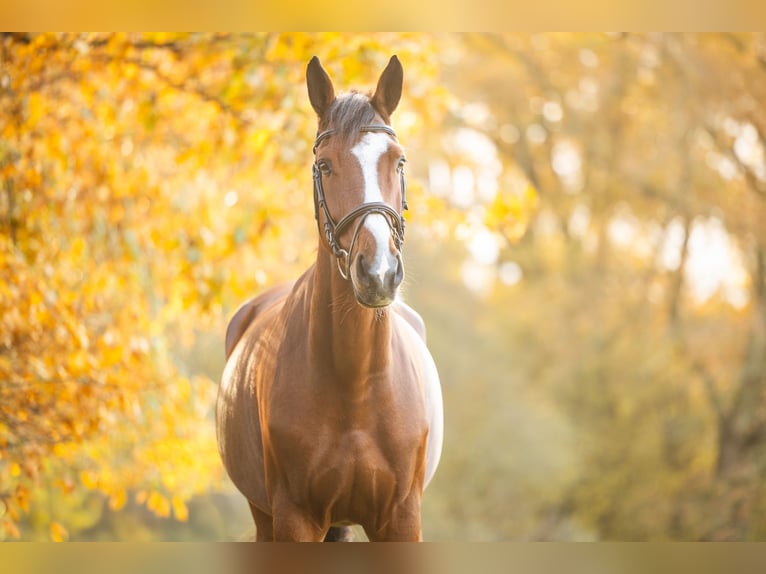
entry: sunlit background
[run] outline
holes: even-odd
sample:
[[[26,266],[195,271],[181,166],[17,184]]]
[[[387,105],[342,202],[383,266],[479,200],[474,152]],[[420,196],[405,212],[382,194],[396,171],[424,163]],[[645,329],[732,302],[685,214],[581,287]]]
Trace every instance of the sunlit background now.
[[[306,96],[305,65],[318,54],[339,89],[371,90],[390,56],[397,53],[405,68],[405,93],[392,121],[407,151],[409,205],[404,298],[423,315],[444,391],[446,432],[442,463],[424,498],[424,538],[431,540],[763,540],[766,536],[766,142],[766,34],[487,34],[35,35],[2,33],[0,42],[0,540],[241,540],[254,536],[248,506],[226,477],[216,451],[213,408],[223,361],[225,323],[239,304],[267,287],[294,278],[314,260],[317,243],[309,176],[316,122]]]

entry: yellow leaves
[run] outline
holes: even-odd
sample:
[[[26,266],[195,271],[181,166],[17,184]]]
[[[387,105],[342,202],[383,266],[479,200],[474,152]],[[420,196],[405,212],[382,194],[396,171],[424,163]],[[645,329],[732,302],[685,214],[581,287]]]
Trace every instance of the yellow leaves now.
[[[39,306],[43,301],[43,297],[39,291],[31,291],[29,295],[29,303],[31,307]]]
[[[498,193],[492,203],[487,206],[485,214],[485,223],[490,229],[494,229],[500,232],[510,241],[517,241],[524,233],[531,215],[537,203],[537,194],[533,187],[527,186],[523,193],[519,195],[510,193]]]
[[[80,482],[86,488],[90,490],[95,490],[98,486],[98,477],[94,471],[84,470],[79,473]]]
[[[171,511],[177,520],[184,522],[188,520],[189,512],[183,496],[176,494],[169,498],[156,490],[152,491],[141,490],[135,494],[135,500],[137,504],[146,504],[147,508],[159,517],[166,518],[170,517]]]
[[[66,359],[69,370],[74,374],[78,374],[86,372],[89,368],[89,354],[82,350],[76,350]]]
[[[125,489],[120,489],[115,492],[109,497],[109,506],[110,510],[115,511],[122,509],[125,505],[127,501],[127,494]]]
[[[86,247],[85,241],[83,237],[76,237],[72,242],[70,248],[70,255],[73,260],[77,262],[81,260]]]
[[[152,491],[149,495],[146,506],[150,511],[154,512],[157,516],[166,518],[170,516],[171,507],[170,503],[166,497],[156,491]]]
[[[123,351],[122,346],[101,344],[99,345],[101,357],[105,366],[110,366],[118,364],[121,360],[123,356]]]
[[[123,66],[121,73],[128,79],[133,79],[138,74],[139,67],[132,63],[128,63]]]
[[[159,45],[176,41],[182,40],[186,37],[186,33],[170,32],[154,32],[145,34],[145,40]]]
[[[172,497],[172,504],[173,512],[177,520],[183,522],[187,522],[189,514],[188,509],[182,497],[176,495]]]
[[[151,131],[154,129],[159,118],[154,101],[150,98],[144,98],[138,103],[137,114],[137,118],[139,122],[147,131]]]
[[[69,534],[67,529],[57,522],[53,521],[55,522],[51,522],[49,529],[50,529],[50,537],[53,542],[63,542],[69,539]]]
[[[302,61],[307,60],[308,49],[310,41],[308,36],[304,34],[281,34],[275,38],[268,53],[268,58],[276,60],[285,60],[290,61],[296,59]]]
[[[246,142],[252,152],[260,152],[273,135],[272,130],[260,129],[252,132],[248,135]]]
[[[70,35],[41,34],[26,45],[8,40],[6,68],[18,105],[19,123],[10,122],[15,111],[0,117],[0,180],[14,181],[14,219],[18,223],[16,239],[0,232],[0,331],[11,346],[0,355],[0,452],[3,480],[9,480],[11,492],[21,480],[30,485],[12,509],[11,529],[22,510],[34,513],[42,482],[73,498],[80,496],[118,513],[132,497],[157,515],[189,520],[188,499],[195,494],[222,485],[223,474],[217,452],[211,413],[216,388],[206,379],[182,378],[175,362],[180,347],[191,347],[201,330],[216,326],[222,307],[292,273],[310,259],[315,240],[311,222],[310,177],[302,162],[310,159],[310,136],[316,125],[302,85],[306,62],[318,46],[337,57],[326,62],[348,87],[370,88],[385,61],[381,39],[338,35],[223,36],[141,35],[139,44],[174,42],[173,47],[139,47],[136,34]],[[8,445],[24,438],[23,453],[8,456]],[[49,537],[66,540],[68,533],[53,526]],[[57,464],[67,469],[67,479],[52,473]],[[58,516],[59,525],[78,531],[66,517]],[[237,190],[237,202],[224,202],[229,190]],[[342,63],[344,51],[363,56]],[[5,110],[9,99],[0,92],[0,109]],[[33,466],[24,460],[34,452]]]
[[[44,112],[44,104],[42,95],[38,92],[34,92],[29,95],[27,102],[28,112],[27,121],[30,127],[34,127],[38,123]]]

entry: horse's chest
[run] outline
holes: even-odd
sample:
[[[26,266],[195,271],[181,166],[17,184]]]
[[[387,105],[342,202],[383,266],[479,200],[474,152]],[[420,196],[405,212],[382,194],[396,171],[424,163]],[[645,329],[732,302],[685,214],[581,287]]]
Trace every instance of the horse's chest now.
[[[383,445],[377,437],[365,431],[352,431],[338,436],[333,447],[322,451],[315,451],[316,456],[307,490],[320,506],[334,506],[341,515],[345,509],[352,509],[358,506],[381,506],[398,497],[402,480],[407,473],[400,460]],[[398,457],[409,458],[407,452],[398,448]]]
[[[404,417],[381,414],[380,402],[394,403],[405,399],[401,397],[380,397],[355,404],[326,403],[318,397],[295,406],[293,420],[301,424],[280,424],[273,420],[269,434],[275,461],[284,466],[279,474],[285,478],[285,485],[294,500],[316,508],[317,512],[329,512],[335,520],[353,520],[355,515],[373,507],[385,511],[407,497],[423,481],[425,445],[428,429],[424,414],[418,409]]]

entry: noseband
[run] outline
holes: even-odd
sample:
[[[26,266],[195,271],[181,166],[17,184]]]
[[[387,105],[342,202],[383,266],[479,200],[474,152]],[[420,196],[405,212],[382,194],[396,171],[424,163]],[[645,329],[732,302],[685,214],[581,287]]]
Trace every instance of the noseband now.
[[[348,279],[350,275],[350,260],[359,232],[364,221],[369,214],[378,214],[383,215],[389,226],[396,249],[401,252],[405,231],[405,221],[403,215],[384,202],[376,202],[362,203],[344,216],[336,223],[330,214],[327,206],[322,184],[322,174],[316,159],[312,167],[313,174],[315,218],[319,225],[319,208],[324,212],[324,228],[326,239],[336,259],[338,269],[343,279]],[[397,138],[394,131],[390,126],[374,124],[361,127],[360,132],[382,132]],[[348,250],[342,248],[339,241],[341,235],[356,219],[357,221]],[[408,209],[406,198],[406,190],[403,167],[399,166],[402,203],[402,212]],[[335,133],[336,129],[330,129],[318,134],[313,145],[313,150],[315,157],[318,146],[324,140]]]

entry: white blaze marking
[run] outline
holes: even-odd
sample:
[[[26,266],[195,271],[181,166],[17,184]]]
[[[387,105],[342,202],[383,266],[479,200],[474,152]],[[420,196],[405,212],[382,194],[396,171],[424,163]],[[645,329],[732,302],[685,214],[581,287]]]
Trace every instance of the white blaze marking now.
[[[351,149],[351,153],[358,159],[362,170],[364,185],[364,198],[363,203],[384,202],[379,184],[378,171],[378,165],[380,158],[387,150],[391,142],[389,136],[384,133],[377,133],[373,132],[365,134],[359,142]],[[386,217],[380,214],[374,213],[366,217],[364,224],[365,228],[373,235],[376,245],[376,254],[370,266],[370,272],[378,275],[382,281],[386,273],[391,267],[391,259],[388,255],[388,246],[391,233]]]

